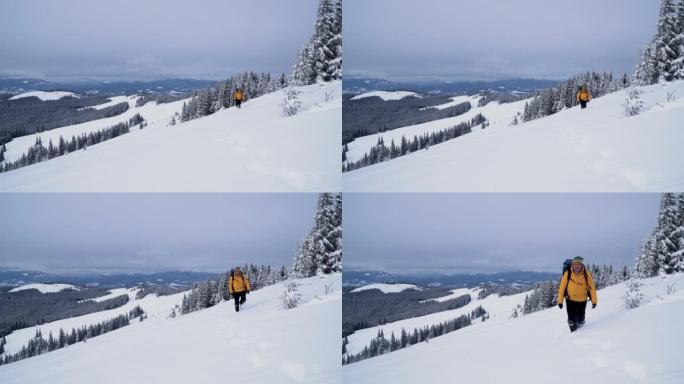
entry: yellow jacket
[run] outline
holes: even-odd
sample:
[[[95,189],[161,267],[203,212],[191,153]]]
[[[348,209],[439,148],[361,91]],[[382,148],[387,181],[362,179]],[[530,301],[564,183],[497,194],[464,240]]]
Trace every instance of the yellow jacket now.
[[[233,94],[233,99],[236,100],[242,101],[244,99],[244,95],[243,91],[239,90],[236,90]]]
[[[587,101],[591,100],[591,93],[587,90],[579,90],[576,96],[578,102],[579,101]]]
[[[595,285],[590,271],[586,271],[586,280],[584,271],[580,271],[579,273],[569,271],[564,273],[561,279],[559,287],[557,303],[562,305],[567,286],[567,295],[569,300],[576,302],[585,302],[590,297],[593,304],[597,304],[597,295]],[[567,274],[571,273],[570,279],[568,281]]]
[[[232,276],[230,276],[229,282],[229,291],[231,294],[236,293],[240,293],[246,291],[251,290],[250,283],[248,278],[242,274],[238,275],[236,274]]]

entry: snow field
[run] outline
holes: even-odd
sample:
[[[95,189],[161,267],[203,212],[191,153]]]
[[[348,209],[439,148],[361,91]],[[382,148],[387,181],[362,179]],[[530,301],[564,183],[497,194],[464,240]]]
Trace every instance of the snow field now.
[[[89,192],[224,192],[228,191],[271,192],[317,192],[341,190],[339,138],[341,134],[341,81],[329,83],[300,87],[301,113],[291,117],[284,117],[282,111],[284,90],[271,93],[244,103],[242,109],[230,108],[205,117],[172,126],[168,125],[174,113],[181,110],[183,101],[157,105],[149,103],[139,108],[132,108],[124,114],[108,121],[100,120],[82,125],[57,129],[42,134],[54,135],[53,142],[63,135],[102,129],[129,118],[138,112],[149,122],[146,127],[67,155],[12,171],[0,174],[0,191],[64,192],[70,191]],[[20,150],[35,143],[35,137],[17,138],[7,145],[7,158],[12,159]],[[44,144],[48,144],[46,138],[41,136]]]
[[[432,191],[455,192],[594,192],[625,191],[658,192],[684,189],[684,158],[680,155],[684,132],[681,128],[681,121],[684,114],[684,80],[641,88],[646,111],[634,117],[625,117],[624,105],[628,90],[619,91],[591,101],[587,109],[572,108],[547,117],[514,126],[497,124],[412,154],[343,174],[345,192],[427,192]],[[353,159],[378,138],[363,137],[358,148],[351,142],[349,155]],[[502,121],[510,123],[514,113]],[[491,118],[491,113],[483,112],[486,118]],[[389,137],[383,137],[386,144],[390,142]],[[668,102],[668,94],[675,96]],[[407,131],[416,127],[401,128]]]
[[[0,381],[4,383],[31,383],[49,381],[53,383],[120,383],[125,381],[180,383],[190,382],[225,383],[227,379],[237,382],[264,383],[341,383],[340,349],[341,307],[341,274],[296,280],[303,304],[293,309],[283,310],[281,297],[286,285],[281,283],[252,292],[248,295],[246,304],[239,313],[235,313],[232,301],[222,303],[214,307],[169,319],[170,309],[182,300],[182,294],[156,298],[147,297],[137,301],[149,315],[148,319],[69,347],[0,367]]]
[[[681,319],[684,314],[684,274],[642,280],[646,302],[634,310],[625,310],[623,300],[626,286],[622,283],[600,290],[597,309],[587,308],[587,325],[576,333],[570,333],[566,321],[566,312],[555,307],[513,319],[498,322],[494,317],[440,337],[385,355],[344,366],[343,373],[345,382],[364,383],[390,382],[395,383],[412,383],[419,379],[425,382],[440,382],[445,380],[444,366],[450,367],[461,382],[482,382],[571,383],[582,382],[621,383],[681,383],[684,379],[684,367],[679,356]],[[667,286],[677,287],[675,293],[667,294]]]

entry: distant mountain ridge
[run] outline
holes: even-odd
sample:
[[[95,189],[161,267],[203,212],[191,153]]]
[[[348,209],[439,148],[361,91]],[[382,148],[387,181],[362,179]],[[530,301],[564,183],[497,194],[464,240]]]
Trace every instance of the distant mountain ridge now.
[[[399,82],[378,78],[350,78],[343,81],[343,92],[350,94],[357,94],[372,91],[412,91],[422,93],[445,94],[472,94],[487,90],[504,93],[526,93],[548,88],[557,85],[560,81],[541,79],[512,79],[488,81],[427,81],[423,82],[413,81]]]
[[[173,271],[149,273],[137,273],[127,274],[123,273],[109,274],[93,273],[69,275],[51,274],[38,271],[22,270],[0,270],[0,286],[19,286],[31,283],[62,283],[71,284],[79,286],[95,286],[104,288],[125,287],[131,287],[140,283],[148,285],[169,286],[185,286],[214,277],[220,272],[213,273],[203,272],[179,271]]]
[[[170,93],[184,93],[214,85],[218,82],[214,80],[190,79],[177,78],[147,81],[81,81],[53,82],[40,79],[26,78],[0,78],[0,94],[17,94],[29,91],[69,91],[81,94],[127,95],[139,92]]]
[[[554,280],[560,278],[560,273],[525,271],[519,271],[501,272],[489,274],[481,273],[472,274],[430,273],[402,274],[394,274],[377,271],[345,271],[343,275],[343,284],[346,286],[357,286],[375,283],[407,283],[422,286],[459,287],[473,287],[482,284],[487,284],[507,286],[514,284],[530,284],[543,281]]]

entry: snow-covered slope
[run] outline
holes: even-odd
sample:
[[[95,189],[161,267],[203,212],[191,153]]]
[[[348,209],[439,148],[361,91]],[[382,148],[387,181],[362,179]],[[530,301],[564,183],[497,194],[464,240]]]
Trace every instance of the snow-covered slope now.
[[[36,283],[32,283],[13,288],[8,292],[15,292],[32,289],[35,289],[42,293],[52,293],[61,291],[66,289],[70,289],[79,290],[79,288],[73,285],[67,284],[50,284]]]
[[[415,285],[411,284],[393,284],[377,283],[375,284],[371,284],[356,288],[351,291],[352,293],[359,292],[367,290],[377,289],[385,293],[395,293],[403,291],[409,289],[415,289],[420,290],[420,288]]]
[[[548,117],[510,127],[515,111],[502,120],[508,123],[494,125],[412,154],[347,173],[343,177],[344,189],[351,192],[370,191],[536,191],[540,192],[605,191],[667,191],[684,189],[684,158],[681,154],[684,131],[681,127],[684,116],[684,81],[644,87],[642,98],[647,110],[636,117],[625,117],[623,105],[627,91],[621,91],[593,100],[587,109],[572,108]],[[377,137],[357,139],[360,152],[377,142]],[[359,156],[352,142],[347,155],[355,159]],[[413,128],[417,133],[426,131],[426,127],[401,128],[408,134]],[[674,100],[668,102],[668,93],[674,94]],[[431,122],[442,129],[447,128],[438,122]],[[484,112],[485,117],[492,118],[492,113]],[[385,134],[402,136],[392,131]],[[383,141],[389,145],[388,135]]]
[[[347,161],[352,162],[362,159],[365,153],[369,153],[371,148],[378,143],[380,136],[388,147],[392,141],[399,146],[403,135],[409,141],[415,136],[419,136],[447,129],[464,122],[469,122],[478,114],[483,114],[489,123],[488,130],[498,127],[506,127],[510,125],[516,113],[524,111],[525,100],[512,103],[500,104],[495,101],[478,108],[477,103],[480,97],[459,96],[451,99],[459,103],[471,101],[471,109],[467,112],[458,116],[444,119],[436,120],[421,124],[399,128],[384,132],[365,136],[356,139],[348,144]],[[480,130],[480,125],[472,128],[475,132]],[[450,102],[441,106],[452,106]]]
[[[167,319],[173,301],[178,301],[178,295],[166,297],[169,301],[166,306],[160,305],[158,314],[120,329],[56,351],[0,367],[0,382],[5,384],[50,382],[75,384],[136,382],[163,383],[223,383],[227,382],[248,383],[341,383],[340,349],[341,307],[341,275],[335,275],[298,280],[304,303],[292,310],[282,310],[280,297],[285,289],[282,283],[253,292],[248,296],[246,306],[238,313],[234,312],[233,302],[225,302],[211,308],[171,319]],[[151,311],[142,303],[143,310]]]
[[[412,97],[416,97],[420,98],[421,96],[415,92],[403,91],[371,91],[373,92],[368,92],[357,95],[352,98],[352,100],[356,100],[365,98],[370,97],[379,97],[385,101],[394,100],[399,100],[403,98],[411,96]]]
[[[88,301],[101,302],[119,296],[124,295],[128,295],[129,299],[133,300],[137,291],[137,288],[118,288],[116,289],[109,290],[107,294],[103,296],[98,297],[91,299],[85,300],[83,301]]]
[[[664,278],[659,277],[643,280],[646,284],[642,289],[648,303],[629,311],[623,308],[624,284],[619,284],[599,291],[599,303],[596,309],[587,308],[587,326],[575,333],[570,334],[566,321],[566,313],[555,307],[514,319],[492,318],[484,322],[477,322],[468,327],[392,353],[345,366],[343,370],[344,381],[356,383],[396,383],[434,382],[521,383],[561,383],[598,382],[607,384],[618,383],[684,383],[684,367],[681,363],[681,326],[684,315],[684,273]],[[674,294],[667,294],[668,285],[677,288]]]
[[[89,107],[83,108],[81,109],[85,109],[92,108],[98,110],[100,110],[120,103],[129,101],[129,107],[134,107],[135,103],[134,103],[138,96],[113,96],[115,97],[110,97],[108,102]],[[133,105],[131,105],[131,100],[133,101]]]
[[[30,91],[10,97],[10,100],[14,100],[29,97],[36,97],[43,101],[52,100],[57,100],[69,96],[78,98],[79,96],[71,92],[61,91]]]
[[[471,302],[463,307],[457,309],[433,313],[428,315],[411,318],[364,329],[359,330],[348,336],[347,354],[355,354],[361,352],[365,346],[369,345],[372,339],[376,338],[381,329],[388,339],[393,332],[395,336],[401,335],[402,328],[411,333],[415,329],[433,325],[447,321],[458,317],[464,315],[470,314],[477,306],[482,306],[487,312],[490,317],[491,321],[504,321],[510,318],[514,309],[523,304],[525,296],[529,292],[513,295],[500,297],[495,294],[490,295],[483,299],[477,300],[479,289],[462,289],[454,290],[455,297],[447,296],[443,297],[441,301],[454,298],[466,294],[470,294],[471,298]]]
[[[206,117],[170,126],[171,117],[182,108],[183,101],[159,105],[148,103],[139,108],[131,108],[121,116],[53,130],[40,134],[44,145],[51,139],[102,129],[129,119],[134,113],[140,113],[148,122],[148,126],[77,152],[9,172],[0,174],[0,191],[32,191],[47,192],[59,191],[152,192],[157,191],[174,192],[196,191],[209,192],[232,191],[268,192],[279,191],[309,191],[313,192],[341,190],[339,139],[341,134],[341,81],[324,84],[301,87],[302,112],[292,117],[283,117],[281,104],[284,98],[284,91],[279,91],[248,101],[242,109],[230,108]],[[8,142],[5,157],[9,160],[15,159],[35,142],[35,134]]]

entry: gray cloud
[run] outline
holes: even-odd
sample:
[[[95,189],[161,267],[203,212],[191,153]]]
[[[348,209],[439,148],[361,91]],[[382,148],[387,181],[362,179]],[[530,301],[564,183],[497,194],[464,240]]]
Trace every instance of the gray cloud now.
[[[26,268],[53,271],[73,271],[82,269],[108,271],[143,272],[176,269],[206,271],[224,270],[233,265],[248,262],[258,264],[289,265],[299,242],[312,225],[317,195],[313,194],[6,194],[0,198],[0,209],[4,224],[0,236],[0,267]]]
[[[239,71],[289,72],[297,52],[311,34],[316,14],[317,0],[301,0],[290,2],[275,0],[242,1],[232,0],[200,0],[192,2],[173,0],[125,0],[113,2],[106,1],[72,0],[58,2],[47,0],[9,0],[0,2],[0,76],[34,76],[57,80],[64,79],[152,79],[175,76],[198,78],[222,78]]]
[[[621,265],[631,265],[639,245],[654,225],[660,196],[656,194],[347,194],[344,201],[345,263],[346,267],[375,269],[394,272],[422,271],[483,272],[519,270],[557,271],[559,264],[566,258],[582,254],[589,263]]]
[[[386,77],[393,79],[445,78],[454,79],[486,79],[520,77],[545,78],[563,78],[569,75],[588,70],[623,72],[632,70],[639,50],[646,44],[654,32],[658,10],[658,2],[634,0],[577,1],[519,0],[452,1],[432,0],[419,1],[397,0],[347,0],[344,7],[345,72],[349,74]]]

